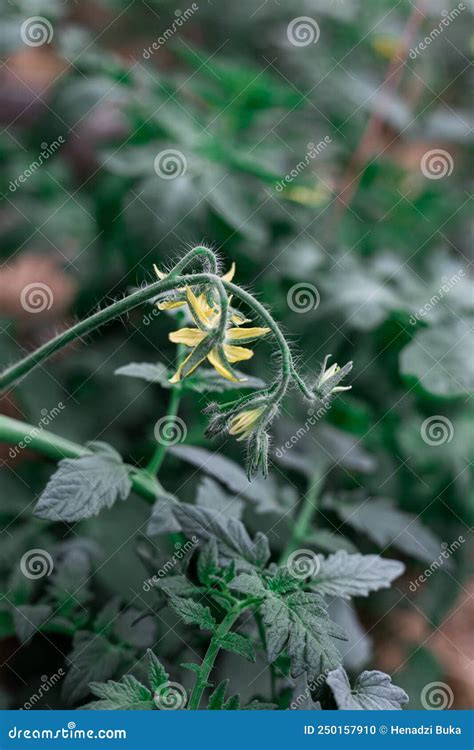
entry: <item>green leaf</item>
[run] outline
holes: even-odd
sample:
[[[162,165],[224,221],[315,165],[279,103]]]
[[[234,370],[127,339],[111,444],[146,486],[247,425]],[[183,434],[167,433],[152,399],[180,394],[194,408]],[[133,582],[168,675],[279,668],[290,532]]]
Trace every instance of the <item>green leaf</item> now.
[[[265,387],[265,382],[259,378],[247,375],[238,370],[233,370],[239,379],[239,383],[222,378],[214,369],[201,367],[181,382],[183,390],[191,390],[200,393],[212,392],[215,393],[222,393],[232,390],[255,389],[260,389]]]
[[[90,585],[94,559],[96,552],[93,544],[88,540],[79,538],[72,540],[74,544],[66,542],[67,546],[62,545],[58,548],[57,563],[48,582],[48,596],[52,598],[57,608],[68,614],[72,611],[81,609],[91,599]]]
[[[104,508],[111,508],[117,499],[125,500],[130,493],[131,483],[126,466],[118,453],[108,446],[107,450],[101,448],[100,452],[75,459],[64,459],[59,462],[58,469],[50,479],[35,508],[35,514],[41,518],[54,521],[72,522],[97,515]]]
[[[165,592],[169,597],[190,597],[199,593],[203,590],[194,585],[185,575],[170,575],[166,577],[153,582],[153,584]]]
[[[219,484],[209,477],[204,477],[199,484],[196,500],[196,506],[209,508],[224,516],[234,518],[240,518],[243,511],[244,503],[238,496],[227,494]]]
[[[160,662],[153,652],[149,648],[147,652],[149,657],[148,678],[152,690],[155,691],[162,685],[168,681],[169,676]]]
[[[237,633],[231,632],[219,637],[218,641],[220,648],[238,655],[254,663],[256,659],[254,647],[250,639]]]
[[[292,699],[289,708],[292,710],[321,710],[321,706],[319,702],[314,702],[312,698],[312,691],[318,686],[313,684],[310,686],[308,683],[307,674],[304,673],[298,677],[293,688],[292,695]]]
[[[199,393],[211,392],[218,393],[223,393],[230,390],[239,390],[252,388],[259,389],[265,387],[265,382],[259,378],[249,376],[235,370],[239,380],[245,378],[245,382],[235,382],[224,379],[214,369],[201,367],[177,384],[170,384],[169,379],[174,372],[162,363],[132,362],[117,369],[114,374],[136,378],[150,382],[157,383],[166,389],[177,388],[184,391],[193,391]]]
[[[400,562],[383,558],[377,555],[348,554],[342,550],[324,559],[320,558],[320,566],[318,572],[310,582],[311,588],[319,594],[345,598],[349,598],[353,596],[367,596],[369,592],[389,587],[392,581],[403,573],[405,566]]]
[[[147,534],[150,536],[173,533],[180,531],[180,527],[173,513],[173,508],[177,501],[172,494],[165,493],[159,495],[154,503],[147,527]]]
[[[332,640],[334,638],[345,640],[346,636],[343,630],[329,619],[323,600],[316,594],[296,591],[284,597],[269,591],[261,607],[262,617],[267,628],[266,633],[268,658],[271,663],[286,649],[291,659],[291,675],[296,678],[306,671],[311,682],[323,671],[335,668],[341,661],[340,655]]]
[[[154,643],[156,636],[156,621],[154,617],[149,614],[135,608],[131,607],[120,613],[114,622],[113,627],[113,631],[115,636],[119,641],[128,643],[130,645],[142,649],[148,648]]]
[[[329,673],[326,679],[340,710],[401,710],[401,706],[409,701],[408,697],[404,690],[392,684],[390,676],[380,671],[364,671],[357,678],[352,689],[347,674],[342,666]]]
[[[97,696],[100,700],[89,703],[81,708],[88,710],[150,710],[154,708],[153,697],[149,689],[140,682],[133,675],[124,675],[119,682],[109,680],[105,683],[96,682],[92,682],[89,687],[93,695]]]
[[[425,390],[438,396],[449,397],[461,396],[474,391],[474,358],[472,354],[474,350],[474,329],[470,318],[462,319],[457,319],[429,328],[425,328],[418,331],[413,339],[402,351],[400,355],[400,370],[403,375],[409,375],[417,377],[421,385]]]
[[[174,386],[168,381],[172,374],[170,370],[162,363],[152,363],[142,362],[140,363],[132,362],[124,366],[120,366],[113,374],[118,375],[138,378],[150,382],[159,383],[161,386],[169,389]]]
[[[188,625],[193,624],[198,625],[201,629],[213,631],[217,628],[217,624],[208,607],[200,604],[191,599],[185,599],[180,597],[172,596],[168,602],[177,615]]]
[[[208,706],[208,710],[221,710],[224,708],[224,704],[227,688],[229,683],[229,679],[225,679],[219,683],[219,684],[210,696]]]
[[[274,710],[278,707],[273,703],[263,702],[257,699],[255,699],[248,704],[243,707],[243,710]]]
[[[235,695],[230,697],[226,702],[223,707],[223,710],[238,710],[240,709],[241,701],[240,696],[241,695],[237,694]]]
[[[320,549],[326,552],[336,552],[340,550],[344,550],[351,554],[357,554],[357,549],[353,543],[342,535],[328,529],[319,529],[310,532],[302,541],[306,545],[310,545]]]
[[[34,634],[40,630],[42,626],[49,620],[53,612],[53,608],[45,604],[39,604],[29,605],[25,604],[13,608],[12,613],[16,634],[21,643],[26,643],[30,641]]]
[[[218,558],[218,549],[216,540],[213,536],[203,547],[199,554],[197,565],[197,570],[199,581],[204,584],[207,585],[211,584],[214,576],[218,573],[219,569]]]
[[[188,445],[178,445],[170,448],[169,452],[190,463],[206,473],[211,475],[221,482],[236,494],[249,500],[258,507],[258,511],[262,512],[275,509],[275,487],[271,480],[265,480],[258,478],[249,481],[245,472],[239,465],[226,457],[202,448]]]
[[[186,504],[180,504],[174,511],[184,533],[189,535],[194,534],[206,541],[213,537],[217,540],[221,558],[224,562],[233,561],[239,569],[265,566],[271,556],[267,537],[258,531],[253,541],[241,521],[218,516],[214,510]]]
[[[364,500],[357,494],[354,500],[350,499],[348,495],[342,495],[338,497],[324,496],[322,504],[323,508],[333,510],[344,522],[373,539],[380,547],[385,548],[391,545],[424,562],[430,563],[440,555],[440,544],[436,536],[413,515],[400,510],[395,505],[393,501],[387,498]]]
[[[229,584],[229,588],[238,592],[258,597],[266,597],[266,589],[264,583],[258,575],[254,573],[241,573]]]
[[[73,648],[69,656],[71,666],[63,682],[63,687],[62,691],[64,699],[70,704],[74,703],[83,698],[89,693],[89,683],[96,681],[102,682],[114,676],[127,658],[123,650],[119,647],[112,644],[104,636],[86,631],[79,631],[74,635]]]

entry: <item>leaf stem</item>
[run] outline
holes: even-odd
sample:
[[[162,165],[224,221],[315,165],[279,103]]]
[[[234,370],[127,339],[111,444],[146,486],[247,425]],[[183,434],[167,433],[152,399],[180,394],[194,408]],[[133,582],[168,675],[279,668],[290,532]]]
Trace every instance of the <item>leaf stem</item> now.
[[[189,710],[198,710],[204,691],[208,685],[208,680],[215,663],[215,661],[220,650],[220,639],[227,634],[243,610],[247,608],[252,601],[246,600],[237,605],[231,610],[227,614],[218,627],[211,640],[198,673],[188,706]]]
[[[55,460],[59,460],[63,458],[78,458],[82,456],[91,454],[93,451],[82,445],[31,424],[2,415],[0,415],[0,442],[27,447]],[[158,494],[165,492],[157,480],[140,469],[131,469],[130,474],[134,491],[150,503],[154,502]]]

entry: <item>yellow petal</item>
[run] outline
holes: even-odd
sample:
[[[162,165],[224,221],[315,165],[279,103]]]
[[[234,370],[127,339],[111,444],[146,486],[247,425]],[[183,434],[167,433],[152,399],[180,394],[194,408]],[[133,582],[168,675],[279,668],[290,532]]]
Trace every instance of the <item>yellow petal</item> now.
[[[253,409],[244,411],[232,418],[229,423],[229,434],[236,435],[243,433],[245,438],[252,430],[253,426],[264,411],[263,407]]]
[[[168,310],[175,309],[182,306],[186,304],[183,300],[167,300],[157,303],[157,308],[160,310]]]
[[[192,347],[196,346],[206,337],[205,333],[197,328],[184,327],[184,328],[174,331],[169,334],[169,340],[174,343],[178,344],[180,343]]]
[[[166,278],[168,274],[165,273],[159,270],[159,268],[155,265],[157,264],[153,264],[153,267],[156,275],[159,280],[162,280]]]
[[[206,296],[203,292],[197,299],[203,314],[207,317],[209,324],[213,324],[220,315],[220,312],[218,308],[211,307],[208,302]]]
[[[222,361],[216,349],[213,349],[207,356],[209,362],[221,376],[233,382],[242,382],[246,378],[240,379],[234,376],[226,367]]]
[[[230,269],[226,274],[222,275],[222,279],[226,281],[231,282],[235,274],[236,268],[235,262],[233,262]]]
[[[188,303],[195,316],[204,326],[208,326],[211,318],[215,313],[210,307],[205,299],[205,295],[196,296],[190,287],[186,287],[186,292]]]
[[[226,339],[232,340],[236,340],[256,338],[265,335],[270,332],[270,329],[265,327],[250,327],[248,328],[231,328],[226,331]]]
[[[251,322],[251,320],[246,318],[240,313],[236,312],[238,313],[233,313],[231,316],[231,321],[236,325],[243,325],[243,324]]]
[[[246,360],[250,359],[254,353],[252,350],[245,347],[224,344],[224,351],[227,358],[230,363],[234,363],[239,361]]]

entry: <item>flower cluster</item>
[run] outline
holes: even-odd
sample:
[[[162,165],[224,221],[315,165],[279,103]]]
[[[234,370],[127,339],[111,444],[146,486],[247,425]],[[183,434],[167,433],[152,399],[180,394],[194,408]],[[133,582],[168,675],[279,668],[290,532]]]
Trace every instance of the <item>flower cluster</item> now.
[[[187,324],[169,334],[170,341],[189,350],[170,379],[173,385],[178,384],[193,373],[204,362],[209,362],[219,375],[230,382],[239,383],[247,380],[232,368],[235,363],[251,359],[254,353],[247,345],[271,333],[279,346],[280,365],[274,382],[268,386],[224,404],[212,403],[205,410],[210,416],[207,435],[228,434],[247,443],[247,467],[249,476],[258,470],[267,475],[270,438],[268,430],[279,410],[280,404],[291,382],[295,383],[309,401],[321,400],[327,404],[337,393],[348,390],[352,386],[341,386],[341,382],[353,367],[351,362],[341,368],[336,364],[326,367],[330,354],[325,358],[320,374],[313,385],[306,384],[296,370],[290,349],[279,328],[267,311],[250,295],[231,283],[235,273],[235,265],[225,274],[218,276],[216,272],[181,277],[180,270],[173,269],[172,274],[176,274],[176,286],[160,296],[156,304],[159,310],[183,309]],[[232,306],[233,295],[242,300],[268,325],[257,326],[239,310]],[[169,275],[154,266],[159,281],[164,281]]]

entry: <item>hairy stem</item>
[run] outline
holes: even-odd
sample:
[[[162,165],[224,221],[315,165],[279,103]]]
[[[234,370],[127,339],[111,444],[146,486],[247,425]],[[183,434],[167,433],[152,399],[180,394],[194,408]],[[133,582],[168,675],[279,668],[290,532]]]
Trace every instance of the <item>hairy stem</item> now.
[[[3,371],[0,376],[0,391],[8,387],[58,351],[77,339],[87,335],[104,324],[126,313],[145,302],[160,294],[186,285],[213,284],[217,289],[220,298],[221,310],[221,318],[219,324],[219,332],[222,333],[225,329],[228,311],[227,291],[240,299],[250,307],[269,327],[277,342],[281,353],[281,376],[275,399],[281,398],[287,389],[292,369],[292,359],[289,347],[277,324],[267,310],[249,293],[211,273],[197,273],[176,277],[172,271],[169,277],[145,287],[99,311],[68,329],[26,356],[18,362]]]

